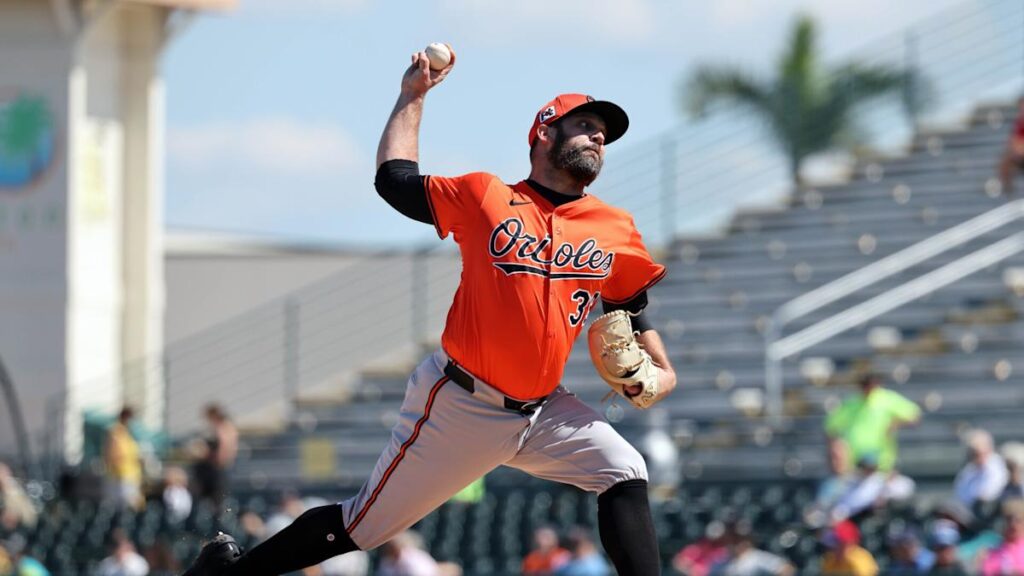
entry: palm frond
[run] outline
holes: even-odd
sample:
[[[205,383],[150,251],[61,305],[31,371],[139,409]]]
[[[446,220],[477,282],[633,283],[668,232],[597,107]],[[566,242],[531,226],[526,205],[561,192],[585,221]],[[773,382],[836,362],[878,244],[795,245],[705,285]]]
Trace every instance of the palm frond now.
[[[689,77],[684,87],[684,102],[688,112],[695,117],[704,114],[713,102],[730,101],[753,109],[763,120],[775,142],[787,155],[792,179],[799,185],[801,163],[810,155],[857,141],[858,127],[855,123],[859,106],[880,98],[894,98],[902,103],[910,119],[928,103],[931,88],[920,74],[898,68],[849,64],[827,73],[819,64],[815,24],[809,17],[803,16],[797,20],[792,30],[787,49],[780,59],[777,76],[770,82],[759,82],[750,75],[734,68],[708,66],[700,68]]]
[[[687,111],[693,116],[698,117],[704,114],[709,106],[718,101],[729,101],[765,111],[769,103],[770,97],[769,90],[741,71],[733,69],[709,67],[702,67],[693,73],[684,87]]]
[[[816,68],[816,31],[813,19],[803,14],[797,20],[791,33],[788,51],[783,54],[780,64],[781,72],[781,78],[796,80],[800,79],[805,80],[813,76]]]
[[[832,98],[838,100],[844,100],[850,103],[863,103],[879,97],[892,96],[898,96],[907,85],[910,78],[907,73],[899,69],[884,67],[865,67],[854,64],[839,68],[833,75],[833,79],[829,87]]]

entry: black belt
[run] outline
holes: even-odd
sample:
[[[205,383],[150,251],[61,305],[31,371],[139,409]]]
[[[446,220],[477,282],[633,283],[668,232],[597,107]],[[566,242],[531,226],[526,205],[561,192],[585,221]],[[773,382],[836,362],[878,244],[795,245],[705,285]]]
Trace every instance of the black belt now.
[[[444,369],[444,373],[454,382],[462,388],[471,394],[475,392],[475,385],[474,378],[458,367],[453,361],[449,360]],[[535,400],[527,401],[521,401],[505,396],[504,399],[504,408],[525,415],[532,415],[542,404],[547,398],[547,396]]]

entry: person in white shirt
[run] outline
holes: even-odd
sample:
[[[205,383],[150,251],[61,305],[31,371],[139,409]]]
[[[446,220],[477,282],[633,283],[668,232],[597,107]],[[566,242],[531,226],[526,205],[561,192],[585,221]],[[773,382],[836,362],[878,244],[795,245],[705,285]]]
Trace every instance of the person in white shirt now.
[[[147,576],[149,572],[149,566],[145,559],[137,553],[133,544],[122,531],[118,530],[113,535],[113,549],[112,554],[100,562],[95,572],[96,576]]]
[[[987,431],[980,429],[973,429],[966,434],[964,439],[968,452],[968,461],[954,479],[954,496],[968,508],[978,502],[990,502],[999,498],[1009,479],[1006,463],[1000,455],[995,452],[993,438]]]
[[[729,554],[725,559],[713,565],[710,571],[710,576],[792,576],[795,572],[795,568],[788,561],[781,557],[759,549],[754,545],[750,522],[742,520],[733,524],[728,530]]]
[[[381,547],[381,560],[377,572],[377,576],[439,576],[440,572],[438,564],[430,554],[424,550],[422,541],[417,533],[407,530],[397,535]]]
[[[169,520],[176,524],[184,521],[190,515],[193,502],[191,494],[188,489],[188,480],[187,473],[180,467],[172,466],[165,469],[164,482],[164,489],[162,497]]]
[[[878,457],[872,453],[861,457],[857,465],[857,469],[845,492],[839,496],[829,515],[833,523],[857,516],[892,501],[905,501],[912,497],[917,486],[912,479],[893,470],[886,472],[878,469]]]

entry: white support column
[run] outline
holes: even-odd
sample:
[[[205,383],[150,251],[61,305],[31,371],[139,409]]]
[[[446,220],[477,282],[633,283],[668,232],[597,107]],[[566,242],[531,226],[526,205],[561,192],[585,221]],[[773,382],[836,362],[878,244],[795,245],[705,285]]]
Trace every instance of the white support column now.
[[[138,408],[139,415],[148,426],[157,427],[163,424],[163,383],[160,353],[162,346],[162,321],[164,306],[162,224],[164,165],[164,86],[159,74],[159,63],[169,10],[155,7],[136,8],[125,13],[126,50],[122,52],[124,59],[122,97],[126,130],[125,137],[124,177],[126,191],[122,213],[124,305],[122,327],[122,357],[130,368],[126,373],[124,393],[126,402]]]

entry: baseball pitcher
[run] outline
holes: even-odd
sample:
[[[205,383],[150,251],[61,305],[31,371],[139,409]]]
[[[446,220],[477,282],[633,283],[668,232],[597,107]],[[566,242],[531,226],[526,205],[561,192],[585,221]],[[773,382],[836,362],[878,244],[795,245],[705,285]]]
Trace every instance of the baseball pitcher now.
[[[659,575],[660,558],[647,497],[647,471],[643,458],[601,416],[560,385],[565,362],[591,311],[600,301],[604,314],[593,322],[587,336],[596,371],[618,393],[640,409],[651,407],[674,389],[677,381],[660,338],[644,318],[647,290],[665,276],[665,268],[652,260],[630,215],[585,192],[601,171],[606,147],[627,131],[628,115],[617,105],[580,94],[562,94],[540,108],[527,134],[531,169],[528,179],[510,185],[483,171],[454,177],[421,176],[418,164],[418,132],[426,95],[446,78],[456,61],[439,71],[431,70],[424,52],[416,53],[402,79],[400,96],[380,138],[375,186],[381,197],[403,215],[433,226],[442,239],[451,235],[461,250],[463,273],[447,318],[440,349],[426,357],[410,377],[397,425],[370,478],[353,499],[309,510],[281,532],[242,556],[229,535],[220,535],[205,547],[186,575],[276,575],[298,570],[339,554],[375,548],[421,519],[465,486],[501,464],[597,493],[601,542],[620,575]]]

